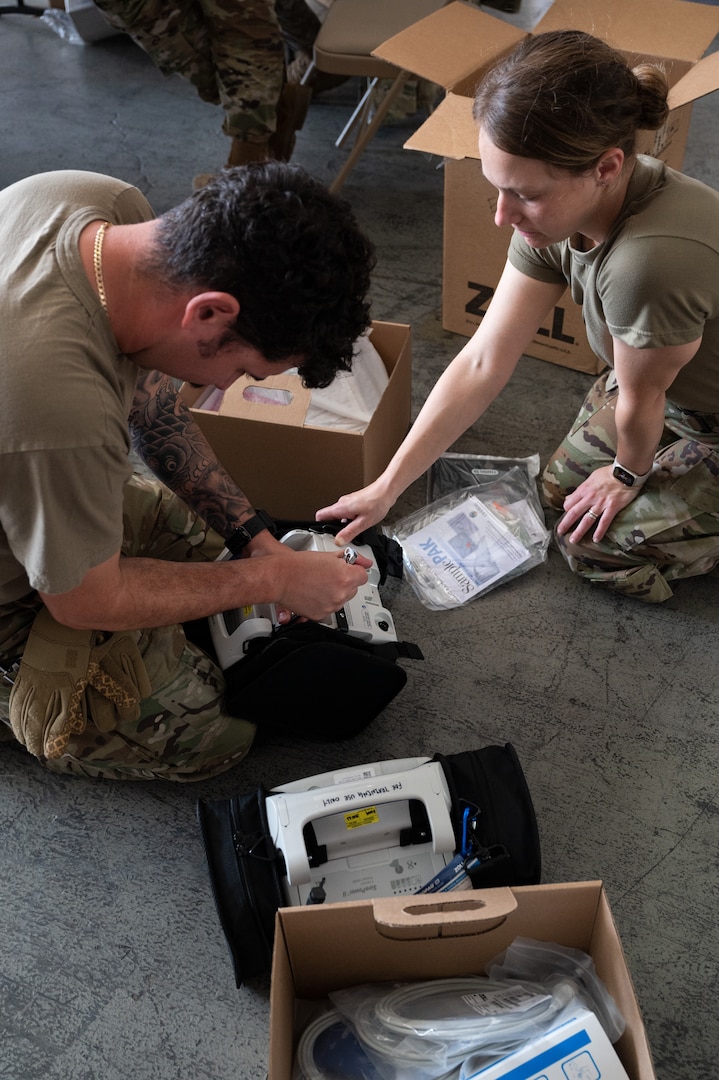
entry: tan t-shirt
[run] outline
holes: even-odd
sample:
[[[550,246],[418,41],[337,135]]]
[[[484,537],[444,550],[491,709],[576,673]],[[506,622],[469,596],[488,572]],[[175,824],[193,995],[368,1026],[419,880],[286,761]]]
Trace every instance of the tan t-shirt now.
[[[2,408],[0,435],[0,605],[16,600],[35,589],[58,594],[79,585],[87,571],[118,552],[122,538],[122,492],[130,471],[128,418],[137,376],[137,366],[120,353],[105,314],[83,268],[78,251],[78,235],[88,222],[99,218],[123,225],[152,219],[152,209],[140,192],[126,183],[94,173],[69,171],[47,173],[28,178],[0,191],[0,245],[4,261],[0,303],[0,377]]]
[[[719,192],[646,156],[639,156],[622,209],[607,240],[587,253],[576,249],[570,240],[539,250],[531,248],[515,231],[509,249],[509,260],[522,274],[549,282],[568,281],[573,299],[581,305],[590,346],[603,361],[613,366],[613,337],[637,349],[682,345],[702,337],[702,344],[692,361],[681,370],[666,395],[681,408],[719,414]]]

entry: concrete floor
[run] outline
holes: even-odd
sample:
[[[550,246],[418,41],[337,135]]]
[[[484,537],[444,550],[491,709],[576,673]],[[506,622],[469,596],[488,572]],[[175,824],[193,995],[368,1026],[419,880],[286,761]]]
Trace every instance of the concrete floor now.
[[[193,805],[198,796],[223,796],[381,758],[472,749],[497,741],[513,741],[525,768],[540,824],[546,883],[601,878],[606,884],[646,1022],[660,1080],[716,1080],[719,1049],[717,879],[719,578],[688,580],[663,606],[649,607],[592,589],[574,578],[554,549],[545,564],[464,609],[443,613],[426,611],[405,582],[385,593],[401,636],[422,646],[425,663],[408,663],[408,687],[367,731],[351,742],[326,746],[297,743],[258,747],[240,767],[215,782],[183,787],[160,783],[103,783],[53,777],[20,752],[0,747],[1,913],[0,1076],[7,1080],[247,1080],[265,1075],[268,1025],[268,978],[237,989],[211,896]],[[146,56],[124,37],[85,46],[66,43],[40,19],[11,15],[0,18],[0,186],[49,168],[83,168],[114,174],[138,185],[159,213],[187,196],[193,174],[222,165],[227,149],[218,111],[199,102],[189,84],[160,76]],[[440,328],[442,177],[437,161],[400,149],[412,125],[383,128],[344,190],[379,250],[373,289],[375,317],[413,324],[415,412],[439,372],[463,342]],[[546,457],[565,433],[591,378],[527,358],[500,399],[456,447],[465,451]],[[331,143],[347,112],[347,91],[316,100],[297,143],[296,161],[329,180],[343,158]],[[695,105],[685,169],[701,179],[719,186],[719,126],[716,95]],[[418,482],[395,509],[396,516],[422,505],[424,488]]]

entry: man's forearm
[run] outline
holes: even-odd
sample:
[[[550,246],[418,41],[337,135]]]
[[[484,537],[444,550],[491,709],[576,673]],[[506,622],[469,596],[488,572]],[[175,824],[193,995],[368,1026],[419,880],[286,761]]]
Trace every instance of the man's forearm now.
[[[233,527],[254,511],[250,502],[221,465],[186,405],[179,397],[175,386],[170,378],[157,372],[145,372],[139,381],[130,418],[130,429],[133,447],[151,471],[164,483],[198,513],[222,536],[226,536]]]
[[[90,571],[80,588],[62,596],[41,594],[50,611],[58,620],[76,628],[98,628],[110,631],[169,625],[197,619],[231,608],[276,601],[284,589],[288,568],[286,561],[276,558],[183,563],[145,558],[121,558]]]
[[[367,579],[366,559],[350,565],[339,552],[295,552],[285,545],[276,544],[276,553],[264,557],[203,563],[170,561],[140,558],[122,558],[119,553],[87,573],[79,586],[63,594],[40,594],[52,615],[64,625],[80,629],[122,630],[165,625],[193,620],[221,611],[261,603],[274,603],[279,616],[293,612],[314,620],[320,620],[339,610]]]

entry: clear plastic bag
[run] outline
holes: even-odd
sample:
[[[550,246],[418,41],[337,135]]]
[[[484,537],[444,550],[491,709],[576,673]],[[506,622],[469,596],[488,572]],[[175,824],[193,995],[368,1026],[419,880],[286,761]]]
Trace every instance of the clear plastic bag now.
[[[540,472],[540,459],[537,453],[524,457],[503,457],[483,455],[472,455],[449,452],[440,456],[427,471],[427,481],[426,502],[430,503],[461,488],[485,484],[497,480],[504,474],[515,468],[521,469],[526,475],[528,481],[534,481]]]
[[[584,1005],[596,1015],[609,1039],[613,1044],[619,1039],[625,1028],[625,1022],[616,1004],[598,975],[591,957],[583,951],[550,942],[542,942],[527,938],[517,937],[504,953],[487,965],[487,975],[492,978],[527,979],[548,983],[555,978],[570,978],[577,987],[579,995]]]
[[[392,535],[402,548],[406,576],[423,605],[433,610],[445,610],[457,607],[526,572],[546,560],[551,535],[546,526],[534,479],[528,476],[526,469],[515,466],[487,483],[463,488],[446,495],[399,521],[392,529]]]
[[[576,991],[570,982],[557,980],[551,988],[542,984],[504,979],[492,980],[484,976],[468,976],[459,978],[395,984],[368,984],[329,994],[330,998],[353,1032],[359,1044],[383,1080],[447,1080],[459,1076],[465,1059],[493,1060],[542,1033],[573,1000]]]
[[[617,1042],[626,1024],[611,995],[597,975],[592,958],[585,952],[552,943],[517,937],[505,951],[488,962],[485,974],[414,982],[368,983],[330,993],[331,1012],[313,1021],[301,1037],[293,1080],[471,1080],[490,1064],[588,1010],[597,1017],[611,1042]],[[315,1032],[329,1029],[329,1042],[322,1049]],[[311,1046],[320,1047],[319,1052],[308,1052]]]
[[[50,8],[43,13],[39,20],[49,27],[62,39],[70,44],[83,45],[86,43],[77,30],[69,14],[64,10]]]

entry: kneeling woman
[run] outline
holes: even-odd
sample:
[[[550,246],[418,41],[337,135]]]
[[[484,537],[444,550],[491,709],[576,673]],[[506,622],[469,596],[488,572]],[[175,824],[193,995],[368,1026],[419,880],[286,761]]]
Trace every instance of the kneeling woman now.
[[[474,108],[484,175],[498,191],[495,224],[513,226],[507,265],[480,327],[438,380],[412,429],[383,474],[374,483],[319,512],[318,517],[351,519],[337,540],[341,543],[383,518],[401,493],[488,408],[510,377],[534,335],[569,283],[573,298],[582,305],[590,346],[611,369],[595,383],[566,439],[551,458],[542,477],[545,499],[564,514],[557,527],[557,540],[571,568],[589,580],[654,603],[670,598],[673,579],[711,572],[719,562],[719,192],[634,151],[637,131],[658,129],[667,119],[667,83],[662,72],[649,64],[630,69],[621,55],[593,36],[569,30],[531,36],[489,72],[478,88]]]

